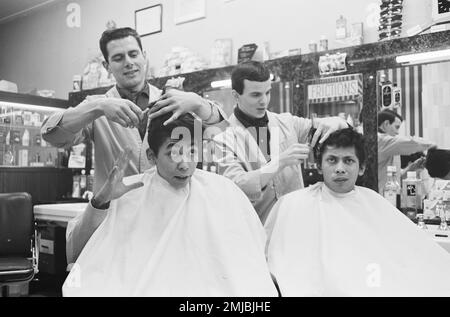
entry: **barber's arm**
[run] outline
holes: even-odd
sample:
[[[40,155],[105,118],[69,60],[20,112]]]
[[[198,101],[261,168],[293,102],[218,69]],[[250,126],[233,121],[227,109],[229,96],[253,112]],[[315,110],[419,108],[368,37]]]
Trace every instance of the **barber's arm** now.
[[[379,152],[381,152],[385,155],[391,156],[394,155],[409,155],[418,152],[424,151],[436,145],[432,142],[421,138],[417,138],[402,136],[393,136],[385,135],[378,139],[378,146]]]
[[[260,168],[256,170],[247,170],[245,165],[250,165],[250,162],[243,162],[238,159],[238,154],[233,151],[231,140],[225,141],[225,133],[215,138],[216,144],[215,159],[218,163],[219,167],[219,173],[235,182],[253,202],[259,200],[264,189],[277,174],[286,167],[292,165],[298,165],[303,160],[307,158],[309,153],[309,147],[304,144],[293,144],[278,156],[274,156],[270,161]],[[247,155],[248,159],[256,158],[256,155]]]
[[[99,117],[104,116],[109,120],[117,123],[125,127],[134,127],[139,125],[140,118],[142,117],[142,110],[136,105],[129,100],[118,98],[107,98],[104,96],[90,96],[76,107],[66,109],[64,112],[53,115],[48,120],[44,122],[41,128],[41,132],[44,139],[50,143],[57,146],[66,146],[76,144],[81,141],[81,130],[89,125]]]
[[[108,178],[104,184],[91,200],[85,212],[77,222],[71,231],[67,236],[68,243],[67,252],[68,261],[74,262],[77,258],[92,235],[103,222],[110,207],[110,202],[121,197],[128,192],[135,189],[143,186],[143,182],[137,182],[127,185],[123,184],[123,178],[126,167],[129,161],[129,157],[131,153],[131,149],[127,149],[126,151],[120,154],[108,176]]]
[[[160,100],[156,102],[154,106],[150,108],[149,115],[150,119],[154,118],[169,112],[174,114],[164,123],[167,124],[175,120],[180,116],[188,112],[193,112],[201,118],[206,124],[210,125],[218,123],[226,118],[225,114],[217,103],[203,98],[197,94],[192,92],[187,92],[176,89],[171,89],[162,95]]]

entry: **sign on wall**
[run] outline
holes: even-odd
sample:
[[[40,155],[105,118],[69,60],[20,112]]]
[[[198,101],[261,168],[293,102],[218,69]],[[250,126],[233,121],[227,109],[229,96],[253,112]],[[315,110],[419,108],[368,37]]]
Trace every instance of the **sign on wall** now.
[[[308,83],[307,92],[308,103],[321,103],[341,101],[354,100],[363,94],[363,87],[362,74],[351,74],[353,75],[336,76],[322,79],[314,80]]]

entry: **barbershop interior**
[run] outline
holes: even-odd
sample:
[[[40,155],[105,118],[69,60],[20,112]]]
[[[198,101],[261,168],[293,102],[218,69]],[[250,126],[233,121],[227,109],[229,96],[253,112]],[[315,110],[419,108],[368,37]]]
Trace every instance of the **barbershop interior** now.
[[[450,1],[436,0],[133,0],[1,0],[0,13],[0,297],[129,296],[405,296],[412,294],[450,296],[450,276],[443,277],[450,261],[450,127]],[[164,116],[164,110],[179,116],[189,116],[220,128],[197,144],[197,160],[192,173],[174,176],[174,183],[189,186],[187,197],[178,207],[178,192],[160,194],[150,186],[172,186],[162,172],[172,168],[150,144],[151,123]],[[314,203],[312,193],[324,184],[329,189],[326,177],[331,159],[323,160],[327,153],[349,148],[359,163],[350,191],[373,198],[378,214],[356,217],[354,213],[366,213],[367,202],[349,211],[336,190],[330,204]],[[229,135],[240,136],[237,127],[269,127],[270,151],[252,163],[228,146],[227,154],[218,158],[211,150],[217,142],[226,142]],[[306,288],[312,281],[294,283],[295,278],[313,278],[314,274],[289,272],[297,259],[313,258],[322,247],[322,266],[310,261],[300,268],[331,266],[325,275],[336,285],[322,292]],[[327,136],[349,129],[363,138],[364,163],[355,144],[312,146],[317,131]],[[253,237],[247,233],[230,233],[226,230],[261,231],[271,238],[230,255],[226,245],[238,237]],[[375,258],[361,270],[365,286],[355,280],[344,282],[338,278],[351,269],[349,254]],[[220,218],[203,220],[193,210],[210,207],[236,212],[236,220],[225,218],[230,226],[214,229]],[[243,89],[237,88],[239,65],[261,65],[270,77],[243,79]],[[120,211],[137,216],[139,202],[157,213],[166,210],[167,218],[119,218]],[[283,214],[299,210],[297,234],[278,238],[294,224],[282,228]],[[246,271],[231,266],[244,253],[255,256],[247,262],[263,277],[244,275]],[[301,256],[280,254],[277,250],[286,238],[298,239],[287,244],[306,248]],[[287,156],[289,148],[303,152],[271,174],[264,174],[265,168]],[[414,294],[410,285],[393,276],[405,276],[418,272],[423,278]],[[255,212],[246,218],[251,225],[241,226],[239,203]],[[344,177],[333,181],[337,189],[349,182],[348,171],[340,171]],[[263,140],[259,134],[249,134],[261,154]],[[222,274],[224,278],[197,278],[197,269],[205,274]],[[430,292],[428,282],[439,280],[443,283]],[[369,275],[380,268],[380,284]],[[126,225],[113,236],[116,220]],[[148,199],[135,193],[148,187]],[[270,129],[276,120],[282,133]],[[277,287],[263,283],[268,275]],[[280,133],[280,150],[273,146]],[[136,33],[113,33],[122,28]],[[193,242],[202,237],[214,243]],[[223,290],[242,288],[240,292],[228,293]],[[308,197],[297,205],[294,197]],[[334,209],[334,216],[319,208]],[[165,147],[164,139],[152,146]],[[319,218],[311,211],[318,206]],[[363,264],[355,255],[355,266]],[[304,245],[305,238],[316,248]],[[331,252],[332,245],[342,251]],[[154,252],[144,251],[149,244]],[[321,235],[316,244],[314,234]],[[231,239],[219,238],[222,233]]]

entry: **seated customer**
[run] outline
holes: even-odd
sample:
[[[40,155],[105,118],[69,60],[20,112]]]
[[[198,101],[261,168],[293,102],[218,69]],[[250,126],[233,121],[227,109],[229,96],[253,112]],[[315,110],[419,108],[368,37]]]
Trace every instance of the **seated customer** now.
[[[94,232],[85,246],[78,246],[82,251],[63,286],[63,295],[68,296],[268,296],[278,296],[268,269],[264,252],[266,238],[264,230],[255,211],[245,195],[233,182],[222,176],[196,169],[196,163],[193,157],[194,118],[190,114],[184,115],[166,126],[162,124],[171,117],[170,113],[151,120],[148,133],[149,152],[147,157],[157,165],[142,174],[122,179],[127,163],[126,154],[122,155],[111,172],[106,183],[95,196],[85,213],[107,213],[106,218]],[[71,239],[87,240],[80,233],[89,234],[89,230],[79,230],[71,235]],[[111,200],[108,210],[94,210],[93,205],[100,207]],[[85,226],[89,227],[88,221],[81,221]]]
[[[428,171],[429,175],[434,178],[438,178],[446,180],[450,180],[450,150],[442,149],[430,149],[427,153],[426,161],[425,166]]]
[[[282,296],[450,296],[450,255],[433,240],[430,235],[422,231],[418,227],[380,195],[368,188],[355,186],[356,179],[364,173],[365,158],[362,135],[350,129],[333,132],[316,153],[320,171],[323,175],[325,181],[286,195],[275,205],[266,223],[269,239],[267,248],[269,268],[276,279]]]

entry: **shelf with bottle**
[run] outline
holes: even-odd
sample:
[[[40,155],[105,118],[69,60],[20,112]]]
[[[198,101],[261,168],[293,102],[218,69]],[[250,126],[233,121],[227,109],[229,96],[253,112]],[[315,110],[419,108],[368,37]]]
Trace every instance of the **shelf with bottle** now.
[[[51,115],[62,110],[67,107],[67,100],[40,97],[22,94],[17,94],[5,92],[0,92],[0,167],[64,167],[59,150],[47,143],[42,138],[40,131],[42,123]]]
[[[0,128],[7,129],[25,129],[38,130],[38,132],[41,128],[41,125],[37,126],[31,125],[21,125],[4,123],[0,123]]]
[[[86,173],[86,169],[72,169],[73,178],[72,183],[72,193],[71,197],[75,199],[86,199],[90,200],[93,196],[94,176],[94,169],[92,169]]]
[[[67,167],[67,152],[63,149],[59,149],[47,146],[44,147],[40,146],[25,146],[21,144],[11,144],[13,145],[0,144],[0,167],[50,167],[63,168]]]

